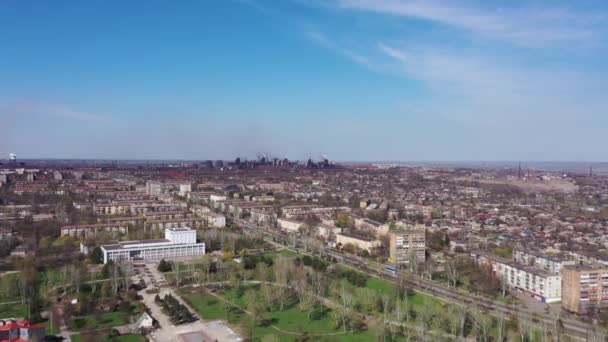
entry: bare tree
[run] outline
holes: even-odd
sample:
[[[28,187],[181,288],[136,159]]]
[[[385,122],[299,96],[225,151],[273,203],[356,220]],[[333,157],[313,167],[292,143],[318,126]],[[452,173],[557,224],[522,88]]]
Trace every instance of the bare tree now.
[[[424,264],[423,271],[424,275],[430,279],[428,280],[432,280],[433,273],[434,273],[436,269],[435,260],[431,257],[427,259]]]
[[[508,281],[508,276],[507,274],[503,274],[499,276],[500,284],[503,298],[506,296],[507,290],[509,286]]]
[[[497,336],[498,342],[503,342],[504,338],[505,326],[505,321],[504,312],[500,311],[496,313],[497,325]]]
[[[201,260],[202,268],[204,269],[206,276],[206,282],[209,282],[209,277],[212,264],[211,255],[209,254],[207,254],[203,256]]]
[[[419,313],[420,315],[420,321],[425,331],[431,331],[434,325],[436,315],[435,308],[433,305],[426,305],[424,306],[423,306]]]
[[[525,340],[528,336],[530,327],[528,321],[522,317],[518,317],[518,329],[521,339],[522,342],[526,341]]]
[[[446,272],[450,281],[451,281],[454,288],[456,288],[459,274],[459,271],[456,262],[453,260],[451,260],[446,263],[445,268],[446,268]]]
[[[474,319],[477,332],[478,336],[482,342],[488,342],[488,337],[492,323],[492,318],[486,313],[480,310],[476,310],[474,314]]]

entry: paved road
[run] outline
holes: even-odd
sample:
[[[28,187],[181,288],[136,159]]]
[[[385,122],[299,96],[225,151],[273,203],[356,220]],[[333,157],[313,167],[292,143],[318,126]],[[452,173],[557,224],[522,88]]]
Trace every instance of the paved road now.
[[[441,298],[448,301],[472,307],[476,307],[491,311],[501,312],[507,315],[511,315],[537,323],[543,322],[550,327],[561,326],[562,331],[572,336],[585,339],[593,334],[594,327],[589,324],[569,318],[560,317],[556,325],[556,316],[548,315],[543,312],[534,311],[527,308],[515,305],[510,305],[488,298],[474,295],[419,277],[412,277],[409,282],[417,291],[427,293]],[[339,253],[326,248],[323,253],[334,257],[346,265],[358,270],[397,283],[397,276],[389,275],[384,268],[387,266],[352,255]],[[287,246],[283,241],[289,241],[285,236],[278,233],[272,232],[243,221],[237,221],[248,231],[264,232],[265,241],[305,254],[311,254],[296,246]]]

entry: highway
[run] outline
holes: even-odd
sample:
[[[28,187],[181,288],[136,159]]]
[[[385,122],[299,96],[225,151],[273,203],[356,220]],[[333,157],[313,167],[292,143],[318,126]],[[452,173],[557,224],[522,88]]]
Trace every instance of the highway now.
[[[526,320],[537,326],[544,322],[548,330],[553,331],[557,325],[563,333],[585,340],[592,336],[594,332],[594,326],[590,324],[569,318],[552,316],[543,312],[534,311],[516,304],[507,304],[488,298],[464,292],[430,280],[412,275],[409,279],[409,285],[417,291],[435,296],[444,300],[469,307],[473,307],[496,313],[502,313],[507,317],[511,316]],[[325,247],[322,253],[336,258],[340,262],[359,271],[397,283],[400,278],[401,272],[397,274],[392,274],[386,271],[386,266],[354,255],[341,253]],[[304,251],[299,240],[295,240],[296,246],[289,245],[290,240],[286,234],[267,230],[243,221],[236,221],[246,232],[263,232],[265,241],[291,249],[300,253],[312,255],[310,252]]]

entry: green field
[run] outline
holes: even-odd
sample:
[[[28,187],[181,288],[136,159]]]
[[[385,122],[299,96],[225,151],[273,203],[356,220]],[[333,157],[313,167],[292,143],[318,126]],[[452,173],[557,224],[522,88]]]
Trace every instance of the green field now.
[[[121,335],[117,337],[116,336],[116,341],[121,342],[144,342],[145,340],[144,336],[138,335],[129,334],[125,335]],[[84,336],[77,334],[79,335],[72,335],[71,338],[72,342],[82,342],[89,341],[91,340],[86,337],[88,336]],[[97,336],[100,338],[97,340],[109,340],[109,338],[106,334],[105,336]]]
[[[367,281],[367,283],[366,287],[377,291],[383,294],[394,295],[396,294],[395,285],[392,283],[382,279],[373,277]]]
[[[0,306],[0,318],[26,318],[28,315],[28,308],[27,304],[4,304]]]
[[[77,331],[81,331],[87,329],[96,329],[109,328],[124,325],[129,323],[129,317],[127,313],[118,311],[116,312],[112,312],[94,315],[90,315],[77,317],[73,317],[69,320],[69,324],[70,330]]]
[[[317,306],[313,311],[309,321],[307,312],[301,311],[296,304],[292,302],[283,311],[275,310],[270,313],[272,324],[276,328],[289,332],[315,334],[325,334],[329,336],[318,336],[314,338],[321,341],[374,341],[374,335],[369,332],[361,332],[354,334],[342,334],[342,329],[335,329],[332,313],[330,309]],[[204,293],[190,293],[185,290],[181,290],[182,297],[191,304],[203,320],[212,320],[221,319],[226,320],[227,316],[226,311],[227,305],[220,299],[210,294]],[[248,315],[237,312],[230,314],[228,321],[237,324],[243,335],[253,337],[254,341],[260,340],[267,335],[273,335],[280,337],[280,341],[295,341],[298,336],[281,332],[271,326],[256,326]],[[236,290],[228,289],[220,295],[239,306],[245,307],[244,298],[236,296]],[[248,289],[257,289],[259,286],[249,286]]]
[[[188,302],[198,313],[202,319],[207,320],[226,319],[226,314],[223,305],[220,299],[208,294],[200,294],[186,295],[182,294],[182,298]]]

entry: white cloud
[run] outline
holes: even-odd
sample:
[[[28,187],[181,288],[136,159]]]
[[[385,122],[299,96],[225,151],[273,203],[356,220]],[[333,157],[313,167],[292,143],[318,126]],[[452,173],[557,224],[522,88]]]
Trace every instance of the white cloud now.
[[[433,0],[426,1],[416,0],[335,0],[340,8],[415,18],[426,20],[471,32],[480,36],[507,41],[516,45],[528,47],[543,47],[566,43],[580,43],[592,41],[598,34],[595,24],[603,21],[603,15],[594,15],[587,13],[572,12],[565,9],[540,8],[503,9],[497,8],[491,9],[468,5],[464,2]]]

